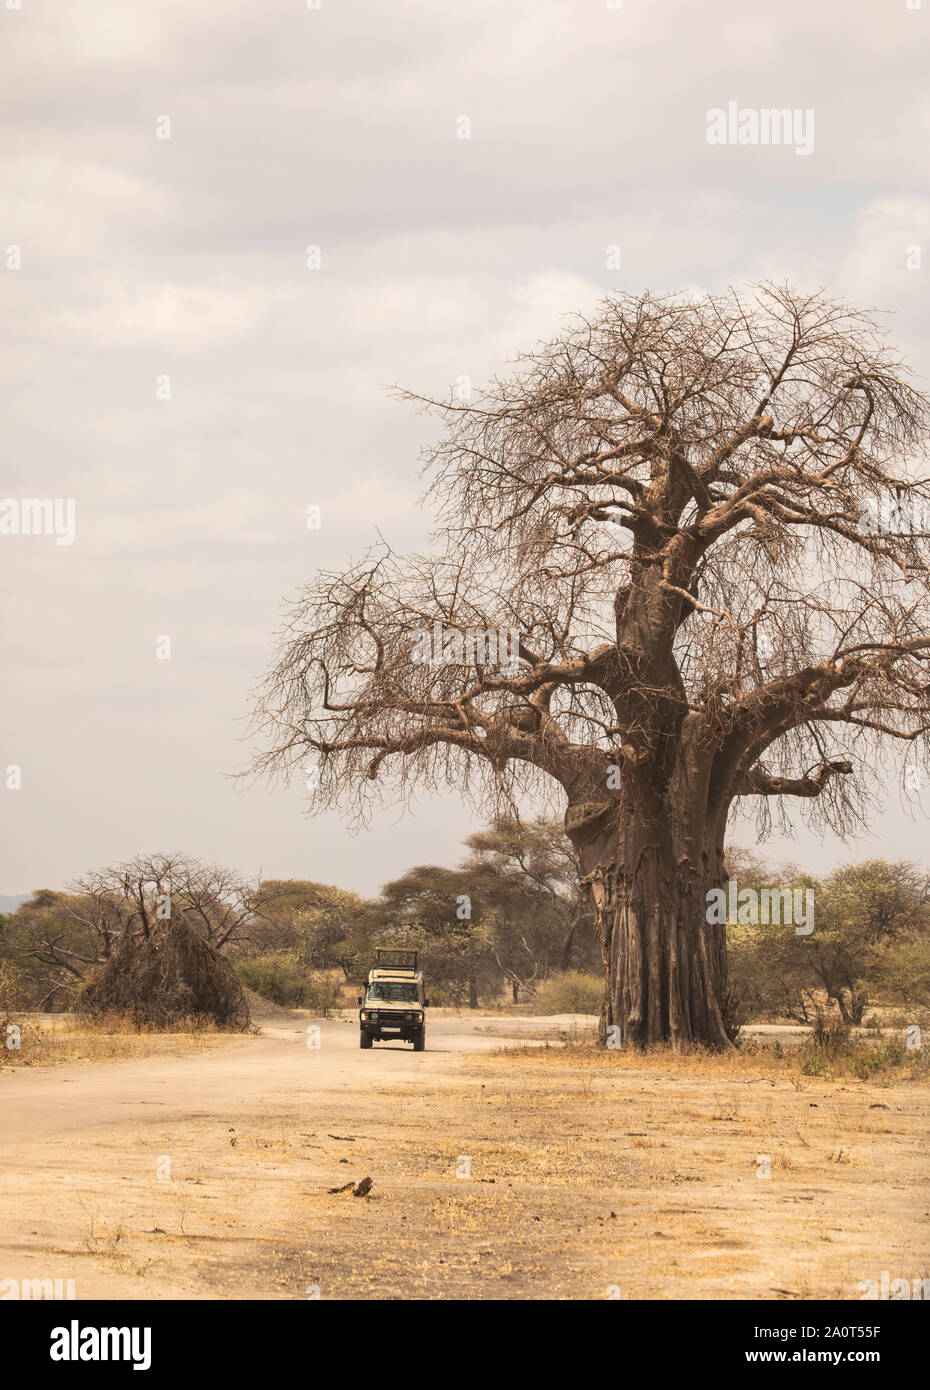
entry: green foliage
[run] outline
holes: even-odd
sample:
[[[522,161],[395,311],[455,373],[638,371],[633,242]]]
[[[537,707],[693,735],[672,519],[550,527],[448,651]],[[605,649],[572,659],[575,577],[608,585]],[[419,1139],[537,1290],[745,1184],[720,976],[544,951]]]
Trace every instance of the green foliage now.
[[[560,820],[538,819],[528,823],[502,816],[488,829],[471,835],[466,842],[471,853],[461,870],[474,883],[473,892],[488,919],[493,915],[495,956],[510,981],[519,985],[544,979],[555,969],[600,973],[602,962],[588,895],[580,883],[577,860]]]
[[[102,958],[101,914],[95,912],[92,900],[88,896],[40,889],[15,912],[4,917],[0,926],[0,954],[17,978],[22,1008],[38,1011],[54,1011],[72,1007],[88,970],[97,965]]]
[[[910,935],[903,939],[892,942],[881,952],[877,961],[875,973],[876,988],[886,996],[911,1010],[923,1013],[930,1008],[930,934],[924,935]]]
[[[304,880],[273,880],[245,885],[232,873],[180,855],[147,856],[85,876],[70,894],[43,890],[0,922],[0,953],[22,977],[31,1008],[70,1008],[86,976],[108,960],[123,936],[141,933],[155,921],[159,902],[168,895],[172,918],[180,915],[235,963],[244,981],[263,996],[285,1005],[327,1006],[315,973],[341,967],[346,979],[360,985],[368,973],[377,944],[416,945],[430,989],[455,1004],[489,1003],[507,989],[515,1000],[530,995],[555,970],[599,970],[592,915],[577,874],[577,863],[560,821],[541,819],[527,824],[505,817],[467,839],[467,858],[456,868],[419,865],[386,885],[375,902],[337,887]]]
[[[816,1016],[816,978],[811,966],[810,938],[796,936],[792,927],[779,924],[757,924],[727,923],[729,993],[731,1014],[742,1023],[787,1018],[803,1024],[811,1024]]]
[[[763,883],[789,888],[813,886],[816,909],[813,934],[797,936],[791,924],[731,923],[727,925],[729,986],[745,1022],[783,1018],[814,1026],[824,1006],[835,1007],[846,1025],[862,1025],[869,1005],[879,999],[921,1008],[930,1004],[930,912],[927,880],[914,865],[875,860],[839,868],[821,880],[754,865],[754,875]],[[740,885],[756,886],[748,875],[739,879]]]
[[[361,960],[360,981],[374,961],[373,950],[378,944],[416,948],[419,953],[419,966],[423,970],[429,998],[434,1001],[435,985],[455,1006],[476,1003],[478,987],[486,988],[491,967],[486,934],[481,928],[466,924],[451,923],[442,931],[434,931],[422,926],[382,927],[373,935],[371,952]]]
[[[457,869],[422,864],[384,886],[380,899],[357,914],[345,939],[332,950],[348,977],[360,983],[372,962],[374,948],[380,944],[416,945],[430,990],[439,987],[455,1004],[487,1002],[507,986],[515,1000],[533,992],[553,971],[580,964],[590,969],[593,944],[593,920],[578,879],[577,864],[560,822],[539,820],[526,824],[505,818],[466,840],[470,854]]]
[[[242,954],[256,956],[272,952],[293,951],[306,963],[316,969],[327,969],[339,963],[334,947],[345,939],[359,915],[365,911],[365,901],[359,895],[334,886],[301,880],[266,880],[262,885],[263,902],[259,911],[254,915],[242,937],[240,947]]]
[[[239,958],[233,963],[243,984],[264,998],[282,1007],[307,1009],[326,1017],[337,1003],[338,990],[330,979],[316,974],[294,952],[278,951],[259,956]]]
[[[306,990],[301,1007],[320,1017],[329,1017],[339,1003],[339,991],[337,986],[329,976],[322,974],[313,977]]]

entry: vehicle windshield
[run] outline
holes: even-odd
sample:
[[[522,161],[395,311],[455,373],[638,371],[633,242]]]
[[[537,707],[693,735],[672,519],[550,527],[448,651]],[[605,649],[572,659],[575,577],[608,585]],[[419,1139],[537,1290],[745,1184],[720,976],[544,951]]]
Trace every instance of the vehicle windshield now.
[[[418,986],[414,983],[396,983],[383,981],[370,985],[368,995],[369,1001],[397,1003],[418,1003]]]

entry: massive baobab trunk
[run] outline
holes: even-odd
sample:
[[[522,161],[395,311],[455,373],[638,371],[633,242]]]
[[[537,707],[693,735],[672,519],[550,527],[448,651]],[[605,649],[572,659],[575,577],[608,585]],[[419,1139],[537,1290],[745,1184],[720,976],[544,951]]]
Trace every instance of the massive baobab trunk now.
[[[707,891],[724,883],[723,846],[706,842],[698,827],[690,827],[685,809],[644,824],[628,809],[617,815],[614,807],[581,806],[570,808],[565,825],[579,856],[593,907],[605,965],[606,992],[599,1032],[601,1043],[642,1046],[661,1041],[677,1045],[692,1042],[723,1048],[729,1043],[723,1013],[726,994],[725,926],[707,922]],[[697,838],[703,840],[698,856],[687,852]]]

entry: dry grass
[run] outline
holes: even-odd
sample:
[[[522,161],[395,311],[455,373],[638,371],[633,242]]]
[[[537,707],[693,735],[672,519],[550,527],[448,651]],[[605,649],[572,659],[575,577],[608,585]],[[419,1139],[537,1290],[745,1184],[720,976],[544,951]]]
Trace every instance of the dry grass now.
[[[908,1063],[871,1079],[805,1074],[799,1049],[780,1055],[774,1046],[725,1054],[606,1053],[586,1043],[410,1057],[376,1082],[352,1049],[326,1078],[312,1069],[327,1053],[264,1039],[270,1083],[178,1112],[140,1110],[139,1118],[83,1130],[80,1143],[37,1142],[0,1172],[0,1208],[8,1213],[4,1259],[41,1261],[78,1280],[79,1297],[305,1298],[316,1287],[323,1298],[531,1299],[647,1298],[856,1299],[864,1279],[924,1277],[930,1234],[930,1198],[925,1155],[930,1086]],[[223,1036],[121,1035],[117,1045],[211,1046]],[[371,1175],[372,1195],[361,1200],[330,1188]],[[239,1076],[254,1043],[240,1039],[234,1072]],[[158,1163],[170,1156],[171,1180],[159,1181]]]
[[[110,1015],[95,1019],[79,1018],[71,1014],[41,1015],[25,1015],[16,1017],[15,1025],[19,1030],[19,1048],[0,1047],[0,1071],[18,1067],[49,1067],[81,1062],[97,1062],[149,1057],[186,1055],[226,1045],[231,1035],[222,1032],[214,1023],[198,1018],[178,1019],[172,1031],[133,1027],[122,1015]]]
[[[538,1035],[544,1046],[527,1050],[527,1056],[557,1068],[582,1066],[595,1074],[617,1070],[674,1073],[678,1075],[757,1080],[777,1078],[789,1080],[800,1088],[805,1077],[869,1080],[879,1084],[896,1084],[909,1081],[930,1083],[930,1048],[909,1051],[902,1036],[875,1038],[864,1032],[852,1037],[843,1030],[828,1031],[822,1035],[815,1033],[786,1048],[776,1041],[750,1039],[725,1054],[698,1047],[680,1050],[655,1046],[646,1053],[598,1048],[592,1033],[559,1033],[556,1040],[544,1033]],[[511,1055],[511,1049],[503,1047],[499,1055]]]

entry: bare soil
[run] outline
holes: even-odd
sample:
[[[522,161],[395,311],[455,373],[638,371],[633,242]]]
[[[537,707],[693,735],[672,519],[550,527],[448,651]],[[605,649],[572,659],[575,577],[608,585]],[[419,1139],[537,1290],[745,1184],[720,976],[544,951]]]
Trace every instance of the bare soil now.
[[[722,1058],[635,1057],[546,1044],[544,1038],[590,1032],[590,1019],[515,1019],[433,1010],[424,1054],[398,1043],[359,1051],[357,1023],[350,1017],[323,1021],[273,1007],[259,1012],[260,1033],[207,1039],[135,1037],[121,1059],[6,1069],[0,1075],[0,1279],[72,1278],[79,1298],[728,1299],[857,1299],[863,1279],[930,1277],[930,1185],[925,1158],[930,1089],[927,1084],[813,1080],[760,1054]],[[328,1190],[371,1177],[368,1196]]]

